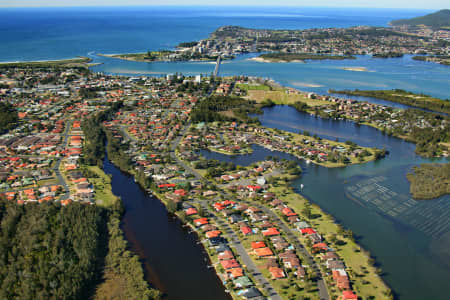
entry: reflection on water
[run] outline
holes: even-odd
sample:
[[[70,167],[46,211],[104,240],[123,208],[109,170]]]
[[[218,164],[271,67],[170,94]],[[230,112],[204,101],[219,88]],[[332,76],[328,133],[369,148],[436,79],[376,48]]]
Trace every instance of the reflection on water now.
[[[231,300],[225,292],[224,287],[212,268],[207,268],[208,257],[198,240],[196,234],[182,227],[178,220],[168,214],[163,204],[153,196],[148,196],[134,181],[131,176],[127,176],[105,158],[104,165],[105,172],[112,175],[112,185],[113,193],[121,198],[125,207],[125,214],[123,218],[125,236],[144,263],[148,279],[154,286],[166,293],[168,300],[209,300],[213,299],[224,300]]]
[[[326,120],[298,112],[294,109],[284,106],[276,106],[272,108],[266,108],[260,118],[263,126],[296,132],[306,130],[325,138],[333,138],[337,136],[342,140],[348,139],[365,146],[384,147],[391,152],[386,158],[373,162],[341,168],[328,169],[317,165],[300,162],[303,170],[302,177],[293,182],[294,191],[300,193],[299,185],[304,184],[301,194],[319,205],[359,237],[359,242],[370,251],[381,265],[384,273],[383,277],[401,299],[447,299],[447,285],[450,280],[449,268],[450,264],[448,253],[443,255],[443,249],[450,249],[450,228],[449,224],[450,196],[445,196],[429,201],[416,201],[409,195],[409,184],[405,176],[413,165],[433,161],[442,162],[449,161],[445,159],[424,159],[414,153],[415,145],[383,134],[375,129],[367,126],[355,126],[352,122]],[[247,165],[263,159],[269,155],[290,159],[294,158],[289,155],[257,146],[253,146],[253,153],[245,156],[229,156],[205,151],[201,153],[207,157]]]

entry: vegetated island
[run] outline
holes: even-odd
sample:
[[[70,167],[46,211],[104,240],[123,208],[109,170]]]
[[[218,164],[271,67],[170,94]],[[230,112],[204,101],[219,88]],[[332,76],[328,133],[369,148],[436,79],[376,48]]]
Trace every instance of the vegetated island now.
[[[450,100],[444,100],[427,95],[423,94],[418,94],[407,91],[401,89],[385,90],[338,90],[330,89],[328,93],[337,94],[342,94],[354,96],[360,96],[376,98],[420,108],[427,109],[433,111],[440,112],[448,114],[450,113]]]
[[[356,59],[356,57],[348,55],[333,55],[302,53],[290,53],[276,52],[270,53],[262,54],[254,60],[265,62],[304,62],[307,60],[337,60],[352,59]]]
[[[375,58],[396,58],[403,57],[403,53],[397,52],[386,52],[384,53],[376,53],[372,54],[372,57]]]
[[[420,61],[433,62],[435,62],[444,65],[450,65],[450,55],[415,55],[417,56],[413,56],[412,59]]]
[[[450,9],[444,9],[433,13],[419,17],[407,19],[400,19],[391,21],[389,25],[396,26],[406,25],[411,26],[418,26],[422,25],[429,26],[435,28],[444,28],[450,26]]]
[[[410,192],[415,200],[424,200],[433,199],[450,193],[450,163],[446,163],[444,164],[423,164],[419,166],[415,166],[413,169],[413,173],[408,173],[407,178],[410,183]]]

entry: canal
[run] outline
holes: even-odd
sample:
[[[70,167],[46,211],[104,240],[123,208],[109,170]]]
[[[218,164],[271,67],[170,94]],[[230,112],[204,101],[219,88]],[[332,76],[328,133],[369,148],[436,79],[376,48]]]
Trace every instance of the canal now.
[[[105,173],[112,175],[112,187],[113,193],[121,198],[125,207],[125,213],[123,219],[123,231],[132,248],[143,261],[147,280],[155,287],[164,292],[168,300],[231,300],[220,280],[215,273],[214,268],[208,268],[209,260],[196,234],[183,227],[180,221],[169,214],[162,203],[156,198],[147,194],[135,181],[132,177],[122,172],[105,157],[104,164]]]

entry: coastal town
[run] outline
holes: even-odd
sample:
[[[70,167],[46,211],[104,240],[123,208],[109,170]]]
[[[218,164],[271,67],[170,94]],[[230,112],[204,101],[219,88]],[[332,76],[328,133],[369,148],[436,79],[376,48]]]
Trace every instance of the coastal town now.
[[[450,103],[448,97],[450,54],[450,9],[441,8],[442,3],[358,2],[359,7],[327,0],[314,7],[302,7],[300,3],[226,3],[149,5],[149,1],[118,1],[106,4],[99,0],[55,2],[51,0],[12,0],[0,4],[0,165],[0,299],[289,300],[446,300],[450,263]]]
[[[1,73],[1,97],[17,110],[18,126],[1,136],[2,154],[2,193],[8,200],[27,205],[33,202],[59,202],[64,206],[74,202],[108,207],[114,201],[108,178],[101,169],[101,152],[97,132],[106,132],[108,157],[121,169],[133,175],[140,185],[163,202],[169,211],[197,233],[209,256],[210,262],[230,294],[237,299],[298,299],[299,295],[307,299],[354,299],[362,298],[388,299],[392,297],[390,290],[382,281],[368,254],[356,244],[351,233],[335,223],[331,217],[291,189],[289,182],[302,174],[296,163],[270,158],[245,166],[209,160],[202,156],[202,150],[229,156],[251,153],[254,145],[326,167],[336,167],[367,162],[382,157],[381,150],[361,147],[353,143],[325,140],[304,132],[300,134],[265,128],[253,121],[246,123],[240,119],[238,109],[229,106],[228,119],[192,123],[190,115],[202,116],[199,109],[209,97],[233,97],[238,94],[245,94],[245,85],[255,85],[254,78],[203,78],[172,75],[160,78],[107,76],[73,69],[35,71],[13,68]]]
[[[324,59],[355,59],[354,55],[370,55],[375,58],[401,57],[405,54],[413,54],[413,59],[434,62],[446,65],[450,63],[449,55],[450,31],[446,28],[439,28],[423,25],[419,26],[397,25],[389,27],[381,27],[361,26],[346,28],[317,28],[301,30],[277,30],[244,28],[237,26],[223,26],[212,32],[208,38],[197,41],[180,43],[175,50],[147,51],[147,53],[102,55],[115,58],[136,61],[148,62],[155,61],[213,61],[220,57],[224,59],[232,59],[240,55],[248,53],[263,53],[259,56],[252,59],[263,62],[301,61]]]

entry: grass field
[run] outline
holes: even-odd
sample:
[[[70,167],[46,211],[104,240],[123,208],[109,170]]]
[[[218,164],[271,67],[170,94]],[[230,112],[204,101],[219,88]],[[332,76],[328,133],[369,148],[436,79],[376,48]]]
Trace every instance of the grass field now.
[[[261,84],[237,84],[236,86],[242,90],[247,90],[245,91],[254,90],[259,90],[270,91],[271,89],[271,87],[267,85]]]
[[[342,231],[331,216],[326,214],[316,205],[311,205],[311,215],[317,215],[318,217],[312,220],[305,220],[329,241],[332,236],[336,236],[337,239],[345,242],[345,245],[340,246],[333,244],[332,245],[338,255],[344,260],[354,289],[362,299],[389,299],[389,289],[385,284],[377,273],[377,269],[369,262],[370,254],[365,251],[356,243],[350,239],[342,235]],[[279,199],[286,203],[299,214],[308,202],[308,201],[300,195],[292,191],[290,187],[286,185],[279,185],[269,190],[280,196]],[[301,240],[302,238],[299,232],[294,231]]]
[[[98,205],[107,207],[112,205],[116,201],[117,197],[112,193],[111,178],[107,175],[97,166],[87,166],[88,170],[96,174],[97,178],[88,178],[89,182],[90,182],[94,185],[96,204]]]
[[[289,105],[299,101],[307,104],[308,105],[313,107],[322,105],[329,104],[329,102],[321,100],[311,99],[307,98],[304,94],[288,94],[285,89],[279,90],[265,90],[261,89],[257,90],[248,90],[246,98],[250,100],[254,100],[260,103],[270,98],[275,104],[280,105]]]

